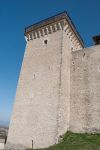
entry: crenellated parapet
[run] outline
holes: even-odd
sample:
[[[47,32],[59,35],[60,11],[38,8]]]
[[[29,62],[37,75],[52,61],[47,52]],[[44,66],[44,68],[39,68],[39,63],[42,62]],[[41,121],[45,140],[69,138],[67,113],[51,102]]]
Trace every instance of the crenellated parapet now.
[[[28,42],[35,39],[40,38],[58,31],[63,30],[68,38],[69,38],[70,43],[71,47],[72,52],[73,51],[83,48],[84,46],[83,42],[80,36],[75,27],[70,18],[67,14],[66,12],[59,14],[56,16],[54,16],[48,19],[42,21],[38,23],[28,27],[25,30],[25,37],[27,42]]]
[[[83,42],[77,37],[75,32],[74,32],[69,24],[68,24],[64,27],[64,31],[65,31],[67,36],[69,39],[71,46],[71,50],[74,51],[80,49],[82,49],[84,46]]]
[[[64,20],[61,20],[63,21],[52,23],[54,24],[50,24],[42,27],[35,30],[34,29],[25,33],[25,35],[27,39],[27,41],[33,40],[34,39],[39,38],[46,35],[51,34],[54,32],[56,32],[60,30],[63,30],[64,26]]]

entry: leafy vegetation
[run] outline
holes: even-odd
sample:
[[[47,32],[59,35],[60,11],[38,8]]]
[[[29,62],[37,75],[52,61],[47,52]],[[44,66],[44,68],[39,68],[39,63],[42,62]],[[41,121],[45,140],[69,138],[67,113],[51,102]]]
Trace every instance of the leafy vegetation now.
[[[100,150],[100,134],[79,134],[68,132],[63,136],[63,137],[60,143],[56,145],[52,146],[48,148],[40,149],[41,150]]]

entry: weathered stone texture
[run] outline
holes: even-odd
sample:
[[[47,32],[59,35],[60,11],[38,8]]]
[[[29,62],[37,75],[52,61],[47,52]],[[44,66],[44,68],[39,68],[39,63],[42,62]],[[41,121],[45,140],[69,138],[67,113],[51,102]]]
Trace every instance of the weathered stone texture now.
[[[21,71],[17,91],[13,112],[8,137],[8,142],[7,140],[8,145],[23,145],[30,148],[32,147],[32,139],[33,141],[34,148],[38,148],[47,147],[54,144],[58,141],[58,137],[60,133],[65,133],[68,127],[68,118],[69,112],[68,114],[69,104],[69,78],[70,80],[69,71],[70,67],[66,67],[67,63],[69,64],[69,53],[65,48],[65,36],[63,42],[64,31],[60,30],[47,36],[36,39],[28,42]],[[44,42],[44,39],[48,41],[46,45]],[[67,55],[68,59],[65,59]]]
[[[83,49],[83,44],[70,20],[64,16],[61,15],[60,18],[55,17],[48,22],[48,20],[38,25],[34,25],[28,28],[26,32],[26,38],[27,44],[23,62],[19,79],[16,95],[8,136],[6,148],[10,148],[19,149],[32,148],[32,139],[33,141],[33,148],[41,148],[48,147],[55,144],[59,141],[59,137],[67,131],[80,132],[100,132],[100,45],[91,47],[92,48]]]
[[[71,86],[70,112],[70,130],[74,132],[100,132],[100,45],[96,46],[95,46],[77,51],[76,52],[72,52],[71,69]]]

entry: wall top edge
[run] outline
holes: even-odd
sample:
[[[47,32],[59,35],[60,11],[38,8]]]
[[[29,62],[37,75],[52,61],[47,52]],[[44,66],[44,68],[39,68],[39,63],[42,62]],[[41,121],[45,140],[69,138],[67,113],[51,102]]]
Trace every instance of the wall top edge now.
[[[37,23],[32,25],[25,28],[25,33],[24,34],[25,36],[29,33],[36,30],[41,29],[39,28],[44,28],[52,24],[62,21],[62,20],[66,20],[66,21],[69,25],[75,34],[76,36],[79,40],[82,46],[84,47],[84,43],[80,35],[72,21],[70,17],[66,11],[63,12],[49,18],[43,20]]]

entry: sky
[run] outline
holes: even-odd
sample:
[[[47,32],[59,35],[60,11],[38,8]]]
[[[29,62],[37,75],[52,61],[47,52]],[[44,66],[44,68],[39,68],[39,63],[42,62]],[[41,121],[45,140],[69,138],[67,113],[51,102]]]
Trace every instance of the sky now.
[[[4,124],[8,124],[11,116],[14,100],[14,98],[16,93],[16,89],[20,71],[24,53],[26,44],[24,36],[24,32],[25,28],[26,27],[35,23],[64,11],[67,11],[72,20],[84,41],[85,45],[85,47],[89,47],[93,45],[92,37],[100,34],[100,0],[0,0],[0,121]]]

